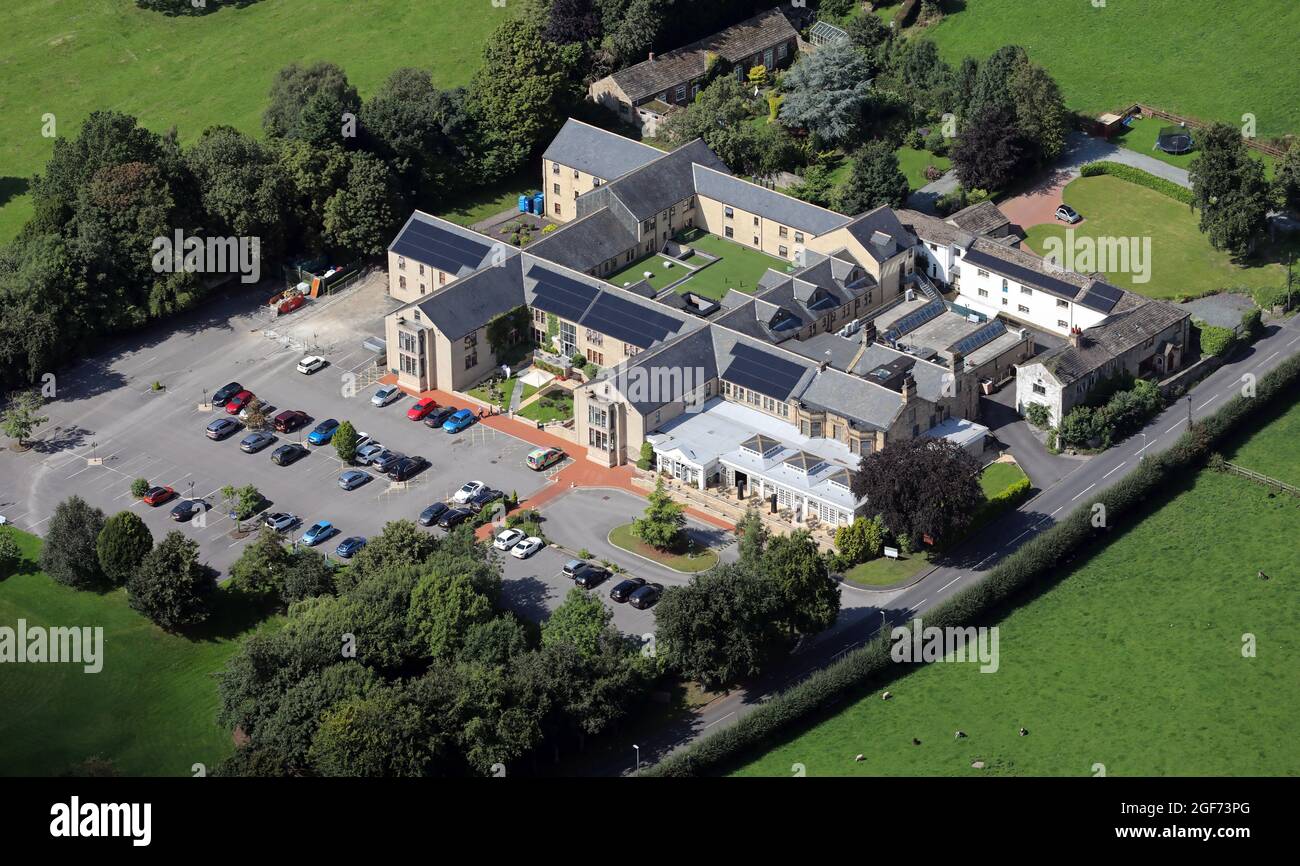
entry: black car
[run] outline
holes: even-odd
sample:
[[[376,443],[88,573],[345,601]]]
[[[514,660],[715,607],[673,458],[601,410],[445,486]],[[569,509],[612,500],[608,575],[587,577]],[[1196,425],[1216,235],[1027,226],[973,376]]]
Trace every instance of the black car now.
[[[190,520],[197,514],[205,512],[208,506],[207,502],[201,499],[187,499],[176,505],[170,512],[170,516],[173,521],[184,522]]]
[[[274,451],[271,458],[274,463],[280,466],[288,466],[300,459],[308,453],[308,449],[301,445],[296,443],[292,443],[280,447]]]
[[[212,400],[213,405],[218,406],[225,406],[234,395],[244,390],[241,384],[237,382],[231,382],[224,386],[214,393]]]
[[[457,411],[457,407],[451,406],[440,406],[432,411],[424,420],[424,424],[429,427],[440,431],[444,422],[453,414]]]
[[[402,482],[409,479],[424,469],[429,465],[429,461],[420,456],[402,458],[389,468],[386,474],[393,482]]]
[[[484,487],[470,496],[465,503],[466,506],[478,510],[491,503],[504,498],[505,494],[500,490]]]
[[[211,422],[206,428],[206,436],[211,439],[216,440],[221,440],[228,437],[241,428],[242,425],[234,419],[230,418],[221,418]]]
[[[629,597],[628,602],[632,607],[643,610],[653,606],[660,598],[664,589],[662,585],[657,583],[646,585],[635,591]]]
[[[626,602],[631,594],[638,589],[646,585],[647,581],[641,578],[634,577],[625,579],[613,587],[608,596],[614,601],[620,603]]]
[[[574,576],[574,581],[577,586],[586,589],[591,589],[601,584],[610,576],[611,572],[604,567],[592,565],[588,565],[587,567],[578,571]]]
[[[437,526],[450,530],[454,528],[458,525],[474,515],[476,512],[468,508],[464,508],[459,507],[447,510],[438,520]]]
[[[431,526],[435,524],[441,516],[451,509],[449,506],[442,502],[435,502],[421,512],[418,519],[419,524],[423,526]]]
[[[247,436],[241,441],[240,446],[241,451],[248,453],[256,453],[276,441],[277,437],[272,433],[265,431],[257,431]]]

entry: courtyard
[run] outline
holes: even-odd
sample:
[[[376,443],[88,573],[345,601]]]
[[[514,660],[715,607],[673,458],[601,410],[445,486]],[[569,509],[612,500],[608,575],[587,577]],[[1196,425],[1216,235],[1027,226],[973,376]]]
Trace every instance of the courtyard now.
[[[690,291],[703,297],[719,300],[731,289],[749,293],[754,292],[761,277],[770,269],[783,273],[791,272],[794,268],[791,263],[697,229],[679,236],[677,241],[718,260],[704,266],[706,260],[695,255],[684,262],[657,254],[642,259],[619,272],[607,277],[607,281],[615,285],[634,284],[645,278],[658,293],[677,280],[690,277],[676,288],[678,292]],[[653,275],[649,278],[644,277],[645,271]]]

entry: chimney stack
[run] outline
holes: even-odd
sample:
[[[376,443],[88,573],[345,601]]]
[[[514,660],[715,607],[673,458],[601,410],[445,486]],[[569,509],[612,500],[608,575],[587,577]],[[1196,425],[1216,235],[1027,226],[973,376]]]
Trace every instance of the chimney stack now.
[[[1075,326],[1070,329],[1069,336],[1069,342],[1070,346],[1077,349],[1081,347],[1083,341],[1082,334],[1082,330],[1077,326]]]
[[[917,388],[915,380],[911,372],[909,372],[904,375],[901,385],[902,402],[905,405],[917,396]]]
[[[656,56],[655,52],[651,51],[648,56],[648,61],[652,62],[656,60]]]
[[[876,342],[877,338],[877,329],[873,320],[869,320],[861,329],[861,342],[863,346],[869,346]]]

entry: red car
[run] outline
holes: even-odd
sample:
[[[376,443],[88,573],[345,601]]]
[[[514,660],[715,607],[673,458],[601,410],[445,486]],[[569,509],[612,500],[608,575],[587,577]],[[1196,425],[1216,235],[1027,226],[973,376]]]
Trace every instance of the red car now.
[[[250,403],[254,397],[253,393],[247,390],[241,390],[233,396],[225,406],[225,411],[229,414],[236,415]]]
[[[297,294],[283,301],[278,305],[277,310],[278,314],[282,315],[293,312],[304,305],[306,301],[305,295]]]
[[[421,420],[425,417],[439,405],[436,402],[433,398],[423,398],[408,410],[407,416],[409,420],[417,421]]]
[[[147,491],[142,499],[145,504],[156,507],[166,502],[175,495],[174,489],[169,486],[154,486]]]

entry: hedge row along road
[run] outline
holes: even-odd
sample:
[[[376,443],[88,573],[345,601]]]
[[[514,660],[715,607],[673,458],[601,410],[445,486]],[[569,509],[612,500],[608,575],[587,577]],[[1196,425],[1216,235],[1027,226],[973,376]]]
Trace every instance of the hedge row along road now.
[[[682,737],[679,723],[653,737],[642,736],[638,742],[643,769],[670,754],[732,724],[770,698],[871,640],[887,620],[889,628],[923,614],[987,575],[1003,558],[1080,507],[1087,507],[1101,491],[1132,472],[1142,457],[1165,451],[1187,430],[1189,413],[1195,421],[1213,414],[1242,389],[1247,373],[1259,379],[1292,356],[1300,354],[1300,319],[1299,315],[1272,327],[1269,333],[1230,363],[1224,365],[1163,411],[1141,431],[1080,465],[1077,469],[986,528],[979,536],[954,554],[954,562],[937,568],[892,600],[887,608],[860,607],[842,610],[839,622],[809,647],[754,682],[698,709],[689,723],[690,733]],[[609,776],[632,772],[631,760],[620,756],[595,771]]]

